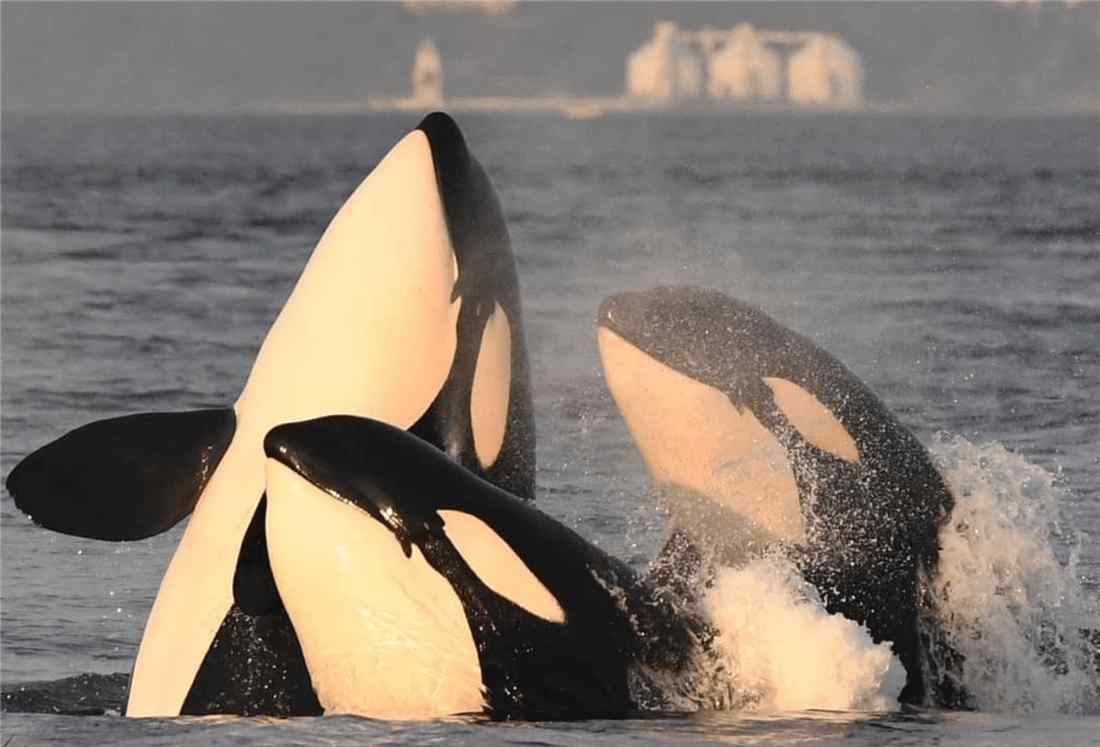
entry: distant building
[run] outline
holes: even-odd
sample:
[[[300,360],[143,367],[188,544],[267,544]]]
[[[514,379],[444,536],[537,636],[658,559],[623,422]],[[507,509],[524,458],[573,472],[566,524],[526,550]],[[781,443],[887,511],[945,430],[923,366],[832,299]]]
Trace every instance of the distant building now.
[[[679,100],[699,98],[704,94],[711,100],[745,102],[767,102],[784,101],[801,106],[858,107],[862,101],[863,66],[859,54],[838,36],[813,32],[759,30],[744,22],[729,30],[705,28],[696,31],[682,30],[672,22],[657,22],[652,38],[628,57],[626,63],[627,93],[630,98],[670,105]]]
[[[477,12],[489,15],[501,15],[511,12],[517,4],[517,0],[402,0],[402,5],[414,14],[422,15],[434,12]]]
[[[655,25],[653,38],[629,56],[626,65],[627,91],[633,97],[664,101],[699,97],[703,90],[703,62],[691,47],[680,40],[680,33],[675,23],[661,22]]]
[[[788,98],[797,103],[825,105],[854,106],[860,103],[863,78],[863,67],[858,53],[838,37],[830,35],[815,35],[791,55],[788,65]]]
[[[423,39],[418,46],[412,72],[412,99],[427,105],[438,105],[443,103],[443,74],[441,60],[437,49],[433,41],[429,39]]]
[[[783,70],[780,55],[768,47],[750,24],[742,23],[727,32],[719,47],[709,55],[707,63],[707,93],[713,99],[752,100],[775,100],[782,97]]]

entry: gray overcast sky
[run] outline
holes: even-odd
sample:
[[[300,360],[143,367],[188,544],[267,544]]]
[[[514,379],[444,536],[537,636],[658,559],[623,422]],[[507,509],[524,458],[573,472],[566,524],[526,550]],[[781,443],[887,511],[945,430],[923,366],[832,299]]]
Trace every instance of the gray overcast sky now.
[[[763,27],[831,31],[841,34],[862,53],[867,70],[866,95],[872,102],[958,110],[1037,108],[1100,111],[1100,3],[1045,3],[1038,7],[987,3],[581,3],[520,3],[500,14],[438,9],[415,12],[397,3],[2,3],[2,104],[5,111],[44,112],[252,111],[289,102],[404,94],[417,40],[434,37],[443,57],[448,93],[464,95],[616,94],[623,89],[623,58],[649,36],[654,21],[669,18],[687,26],[730,26],[743,19]]]

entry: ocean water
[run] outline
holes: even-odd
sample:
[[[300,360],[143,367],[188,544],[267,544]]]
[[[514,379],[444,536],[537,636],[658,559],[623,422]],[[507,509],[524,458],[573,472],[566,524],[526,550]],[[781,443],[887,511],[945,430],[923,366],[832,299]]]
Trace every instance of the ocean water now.
[[[465,719],[398,725],[354,718],[144,720],[3,713],[3,734],[17,744],[232,742],[637,744],[758,743],[1100,744],[1095,652],[1075,642],[1075,630],[1100,624],[1100,117],[945,118],[908,116],[743,114],[604,118],[577,122],[554,117],[464,116],[459,124],[499,188],[520,270],[538,426],[539,507],[642,570],[665,539],[667,520],[600,374],[593,319],[600,300],[615,292],[672,283],[708,285],[759,306],[845,361],[928,444],[960,500],[943,541],[940,588],[968,661],[967,678],[982,710],[974,714],[898,709],[890,701],[889,663],[869,640],[822,612],[775,563],[730,576],[714,601],[744,686],[757,688],[757,709],[676,714],[614,722],[488,725]],[[233,402],[264,334],[323,229],[345,197],[416,117],[44,118],[5,116],[2,134],[2,470],[5,475],[28,451],[90,420],[138,411],[187,409]],[[66,537],[35,528],[4,495],[0,500],[2,678],[4,691],[76,675],[128,672],[159,582],[183,527],[147,541],[115,545]],[[780,622],[842,657],[793,661],[759,634]],[[117,700],[118,678],[102,678],[60,698]]]

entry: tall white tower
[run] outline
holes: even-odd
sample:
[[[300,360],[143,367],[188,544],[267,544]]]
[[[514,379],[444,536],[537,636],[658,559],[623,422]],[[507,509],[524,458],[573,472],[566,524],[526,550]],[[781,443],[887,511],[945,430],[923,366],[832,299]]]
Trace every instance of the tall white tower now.
[[[431,105],[440,105],[443,100],[443,75],[441,59],[434,43],[431,39],[424,39],[419,43],[412,71],[412,89],[413,97],[416,101]]]

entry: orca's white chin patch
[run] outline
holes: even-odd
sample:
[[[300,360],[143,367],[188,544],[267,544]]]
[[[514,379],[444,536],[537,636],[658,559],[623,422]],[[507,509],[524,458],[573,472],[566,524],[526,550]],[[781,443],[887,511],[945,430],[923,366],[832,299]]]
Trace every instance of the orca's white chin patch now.
[[[715,501],[743,521],[750,532],[770,538],[799,543],[806,537],[796,481],[786,450],[749,410],[738,410],[724,393],[693,379],[652,358],[613,331],[600,326],[597,336],[607,384],[656,483],[671,485]],[[677,502],[670,506],[681,524],[713,520],[713,516],[693,516],[691,510],[677,511]]]
[[[435,175],[431,146],[419,129],[402,138],[357,188],[331,221],[288,300],[264,342],[237,409],[260,410],[267,429],[281,423],[343,413],[367,416],[405,429],[417,421],[437,396],[451,370],[457,346],[457,322],[461,299],[451,300],[458,268]]]
[[[267,533],[273,574],[303,650],[317,696],[327,714],[345,713],[385,719],[421,719],[480,711],[484,707],[481,672],[474,642],[461,603],[447,580],[430,567],[416,546],[408,558],[392,533],[368,514],[328,495],[285,466],[271,459],[267,460]]]

